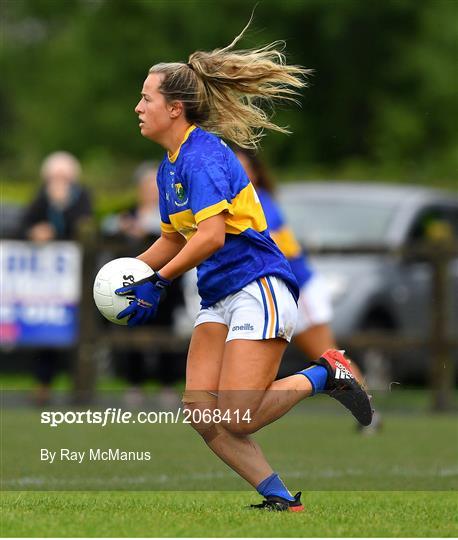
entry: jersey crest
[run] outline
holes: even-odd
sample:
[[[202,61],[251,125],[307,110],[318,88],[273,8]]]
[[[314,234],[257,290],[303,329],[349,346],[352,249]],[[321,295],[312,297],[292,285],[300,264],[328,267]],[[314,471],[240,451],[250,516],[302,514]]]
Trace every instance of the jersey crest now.
[[[176,182],[175,184],[174,182],[174,189],[176,198],[175,202],[174,200],[176,206],[183,206],[187,204],[188,200],[184,189],[181,183],[180,182]]]

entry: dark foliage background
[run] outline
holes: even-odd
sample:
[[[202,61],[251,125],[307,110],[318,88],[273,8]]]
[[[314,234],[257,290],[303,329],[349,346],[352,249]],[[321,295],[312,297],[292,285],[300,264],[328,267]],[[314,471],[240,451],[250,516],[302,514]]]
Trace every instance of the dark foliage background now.
[[[455,125],[458,115],[457,82],[458,2],[451,0],[263,0],[258,4],[251,29],[241,45],[246,48],[279,39],[286,39],[288,61],[313,68],[316,72],[299,108],[285,108],[277,112],[277,120],[292,127],[293,136],[269,135],[264,142],[264,154],[282,178],[339,178],[391,180],[457,188],[458,138]],[[36,178],[40,161],[46,153],[60,148],[73,152],[83,161],[86,181],[101,191],[106,186],[122,190],[135,162],[162,155],[162,150],[141,138],[133,110],[148,67],[158,61],[184,60],[196,49],[211,49],[228,44],[246,23],[254,6],[243,0],[204,1],[200,0],[2,0],[0,114],[0,172],[7,194],[21,198]]]

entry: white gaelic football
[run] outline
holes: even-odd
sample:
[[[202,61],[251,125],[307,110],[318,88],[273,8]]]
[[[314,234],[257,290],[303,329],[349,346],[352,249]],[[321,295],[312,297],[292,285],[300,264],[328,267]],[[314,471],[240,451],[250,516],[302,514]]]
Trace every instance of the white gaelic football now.
[[[127,325],[127,317],[119,320],[115,317],[130,304],[134,298],[133,296],[119,296],[115,294],[115,290],[152,275],[153,271],[148,265],[139,259],[126,257],[113,260],[103,266],[99,271],[95,279],[93,290],[93,295],[96,306],[102,315],[111,322],[121,325]]]

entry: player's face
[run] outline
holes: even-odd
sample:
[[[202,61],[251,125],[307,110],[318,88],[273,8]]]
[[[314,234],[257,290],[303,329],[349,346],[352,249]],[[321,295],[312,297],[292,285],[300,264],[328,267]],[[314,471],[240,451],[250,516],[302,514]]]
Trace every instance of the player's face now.
[[[141,94],[142,96],[139,102],[135,108],[135,111],[139,118],[139,123],[141,134],[145,137],[157,142],[161,141],[164,135],[172,125],[172,120],[170,114],[170,109],[164,97],[159,91],[162,75],[154,73],[149,75],[144,82]]]

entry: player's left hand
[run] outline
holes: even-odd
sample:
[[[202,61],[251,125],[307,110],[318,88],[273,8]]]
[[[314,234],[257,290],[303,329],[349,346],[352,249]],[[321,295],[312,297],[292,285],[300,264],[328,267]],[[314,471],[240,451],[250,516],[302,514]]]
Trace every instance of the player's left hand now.
[[[128,316],[128,326],[132,327],[144,324],[153,319],[156,315],[161,295],[161,291],[172,283],[155,272],[153,275],[127,286],[115,290],[115,293],[120,296],[126,296],[131,295],[135,296],[135,300],[125,309],[117,315],[117,319],[121,319]]]

